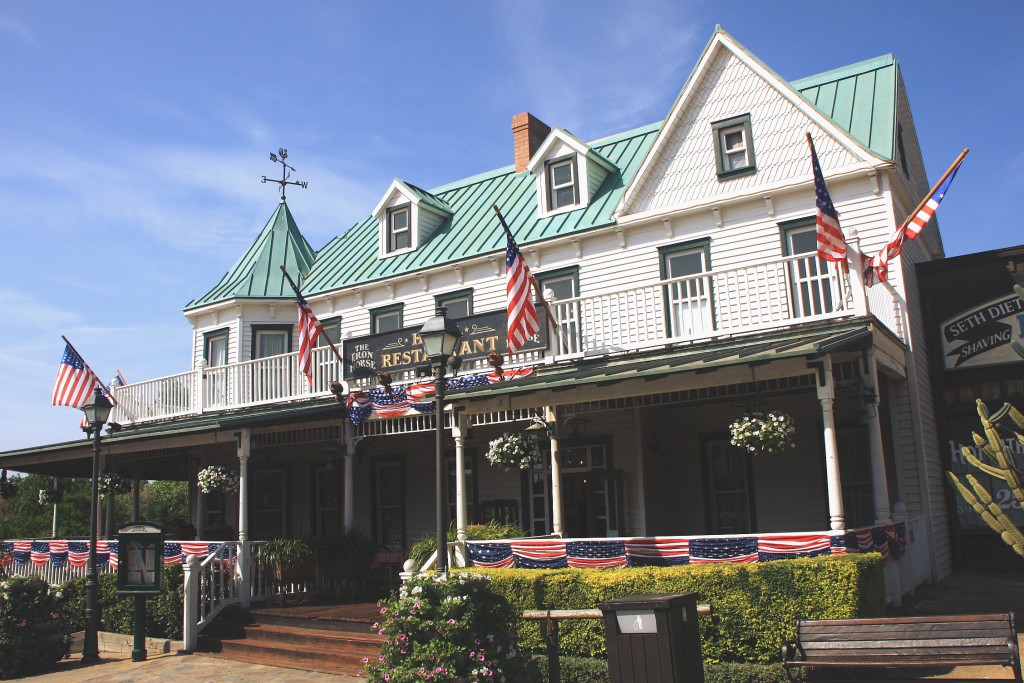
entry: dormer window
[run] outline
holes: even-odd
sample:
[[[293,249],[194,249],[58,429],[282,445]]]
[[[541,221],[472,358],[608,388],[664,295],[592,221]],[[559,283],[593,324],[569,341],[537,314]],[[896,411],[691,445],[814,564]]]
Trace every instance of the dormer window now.
[[[554,211],[564,207],[574,206],[579,203],[579,192],[575,156],[547,162],[547,179],[549,190],[549,210]]]
[[[716,157],[717,174],[719,179],[723,179],[755,173],[756,169],[754,152],[749,114],[740,116],[716,122],[712,124]]]
[[[394,252],[399,250],[408,249],[411,245],[411,232],[410,205],[399,206],[387,210],[387,238],[388,252]]]

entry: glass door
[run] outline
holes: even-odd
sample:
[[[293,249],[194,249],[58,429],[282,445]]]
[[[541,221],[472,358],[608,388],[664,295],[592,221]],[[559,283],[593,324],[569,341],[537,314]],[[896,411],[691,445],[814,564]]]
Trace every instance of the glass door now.
[[[710,334],[714,329],[711,295],[711,285],[708,277],[687,277],[699,275],[707,271],[706,251],[702,248],[692,249],[664,253],[664,270],[667,279],[684,278],[688,279],[671,281],[665,286],[669,312],[670,332],[672,337],[692,338]]]
[[[608,466],[608,448],[603,443],[562,448],[559,453],[562,469],[562,486],[564,534],[568,538],[581,537],[605,537],[618,535],[617,494],[616,483]]]
[[[791,229],[786,232],[786,246],[790,255],[798,255],[807,254],[805,258],[791,261],[789,265],[790,287],[794,317],[807,317],[831,313],[837,310],[837,304],[840,300],[839,285],[834,267],[830,266],[829,262],[815,256],[817,252],[817,235],[815,225],[800,229]]]
[[[750,533],[756,530],[753,500],[753,491],[750,454],[731,444],[727,439],[709,441],[706,445],[704,466],[706,482],[705,489],[706,520],[707,532],[714,534],[739,534]]]

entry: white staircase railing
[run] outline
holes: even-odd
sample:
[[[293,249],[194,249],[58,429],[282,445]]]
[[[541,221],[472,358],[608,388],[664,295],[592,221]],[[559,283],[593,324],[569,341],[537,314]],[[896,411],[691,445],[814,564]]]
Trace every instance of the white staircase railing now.
[[[236,604],[247,608],[252,597],[251,563],[252,543],[232,541],[219,544],[202,562],[196,555],[187,555],[184,559],[184,601],[183,638],[185,651],[194,651],[197,647],[199,633],[227,606]]]

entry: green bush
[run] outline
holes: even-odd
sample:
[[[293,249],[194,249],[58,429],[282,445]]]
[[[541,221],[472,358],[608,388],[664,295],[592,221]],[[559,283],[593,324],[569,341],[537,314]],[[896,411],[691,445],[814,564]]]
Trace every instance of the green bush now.
[[[712,614],[700,619],[703,658],[709,662],[771,663],[779,661],[781,644],[794,638],[796,619],[871,617],[885,614],[884,580],[881,559],[878,553],[776,561],[750,564],[720,564],[612,569],[561,569],[553,570],[472,568],[468,571],[492,577],[491,589],[506,598],[516,614],[535,609],[595,609],[601,601],[630,595],[696,592],[700,603],[711,604]],[[606,657],[603,622],[599,619],[566,621],[560,625],[560,651],[563,655],[596,658]],[[524,649],[538,653],[545,651],[538,624],[518,618],[513,626]]]
[[[164,568],[164,589],[160,594],[146,598],[146,636],[180,641],[183,631],[183,569],[181,565],[171,565]],[[117,591],[117,574],[100,574],[99,581],[100,630],[125,634],[134,634],[134,596],[120,596]],[[85,588],[85,578],[78,578],[64,584],[58,589],[62,595],[61,618],[67,633],[84,630]]]
[[[14,677],[50,668],[69,654],[70,639],[61,624],[59,600],[55,594],[50,592],[48,583],[36,577],[16,577],[5,578],[0,584],[0,678]]]
[[[492,520],[486,524],[478,525],[468,525],[466,531],[468,540],[493,540],[515,538],[520,538],[524,536],[524,531],[519,525],[502,523]],[[425,535],[413,545],[409,553],[409,558],[414,560],[418,567],[422,567],[429,557],[435,552],[437,545],[436,535]],[[447,539],[450,543],[458,539],[456,530],[452,529],[448,531]]]
[[[765,665],[761,664],[723,663],[714,664],[704,663],[704,683],[790,683],[782,664]],[[607,660],[597,658],[559,657],[561,683],[610,683],[610,672]],[[548,664],[547,655],[534,655],[534,665],[543,674],[541,680],[547,680],[546,675]]]
[[[382,622],[374,626],[385,639],[379,659],[365,661],[364,676],[376,683],[419,683],[423,681],[504,681],[508,683],[535,680],[529,669],[529,655],[519,650],[516,635],[508,626],[516,619],[507,602],[488,588],[489,581],[484,577],[466,573],[457,573],[440,578],[426,573],[408,581],[391,597],[381,602]]]

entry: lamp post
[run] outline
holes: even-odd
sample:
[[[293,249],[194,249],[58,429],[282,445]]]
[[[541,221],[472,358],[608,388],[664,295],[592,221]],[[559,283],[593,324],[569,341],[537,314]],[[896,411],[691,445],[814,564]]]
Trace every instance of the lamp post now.
[[[433,317],[424,324],[419,333],[424,351],[434,371],[436,442],[436,497],[437,571],[443,574],[447,572],[447,536],[445,488],[446,476],[444,465],[443,438],[444,416],[445,374],[448,360],[454,354],[461,336],[461,332],[457,325],[446,316],[446,307],[438,306]],[[455,475],[462,476],[462,472]]]
[[[98,576],[96,566],[99,461],[101,430],[111,411],[111,404],[98,386],[82,407],[86,421],[90,426],[93,448],[90,514],[90,541],[88,555],[87,575],[85,585],[85,625],[82,660],[82,664],[91,664],[99,662],[98,633],[99,629],[98,598]]]

